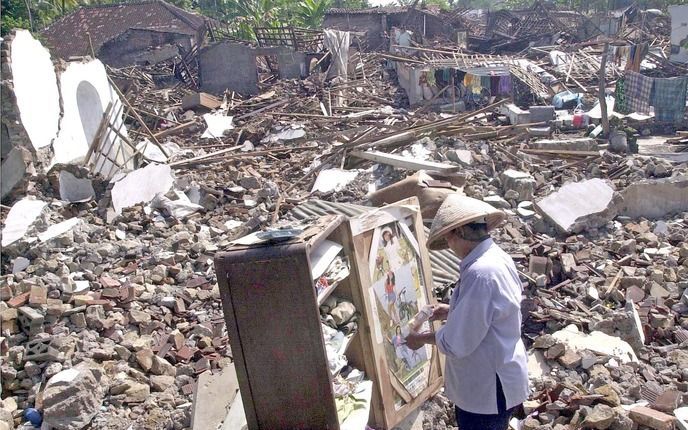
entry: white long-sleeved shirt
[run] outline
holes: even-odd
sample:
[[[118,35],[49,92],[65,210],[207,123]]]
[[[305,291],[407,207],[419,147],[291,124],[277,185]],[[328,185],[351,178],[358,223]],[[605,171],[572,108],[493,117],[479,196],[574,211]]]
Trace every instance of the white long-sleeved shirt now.
[[[500,378],[508,409],[522,403],[528,396],[527,356],[521,337],[521,314],[520,309],[522,286],[513,259],[490,239],[486,239],[475,248],[461,261],[460,284],[451,297],[450,308],[446,324],[436,332],[436,342],[440,351],[446,355],[445,372],[445,395],[462,410],[479,414],[494,414],[498,412],[496,396],[496,374]]]

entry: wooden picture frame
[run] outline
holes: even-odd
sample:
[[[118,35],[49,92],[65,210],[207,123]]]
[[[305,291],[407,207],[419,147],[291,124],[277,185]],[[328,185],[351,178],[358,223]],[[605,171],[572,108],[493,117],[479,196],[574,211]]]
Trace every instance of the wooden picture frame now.
[[[427,374],[427,384],[414,396],[394,373],[399,371],[396,363],[391,363],[385,349],[384,342],[388,341],[382,331],[381,323],[378,318],[378,308],[371,265],[371,253],[375,252],[375,242],[380,238],[381,228],[397,223],[407,226],[398,228],[405,235],[411,234],[415,241],[412,246],[416,251],[417,262],[420,266],[418,271],[427,304],[436,303],[432,294],[432,274],[420,209],[417,197],[413,197],[364,214],[349,221],[354,249],[353,274],[358,277],[360,288],[360,300],[364,306],[365,323],[361,329],[363,352],[366,369],[374,369],[374,373],[368,375],[374,383],[374,389],[371,407],[370,425],[376,428],[390,430],[421,405],[443,385],[443,371],[439,353],[436,346],[427,346],[429,367]],[[430,330],[435,331],[434,327],[430,324]]]

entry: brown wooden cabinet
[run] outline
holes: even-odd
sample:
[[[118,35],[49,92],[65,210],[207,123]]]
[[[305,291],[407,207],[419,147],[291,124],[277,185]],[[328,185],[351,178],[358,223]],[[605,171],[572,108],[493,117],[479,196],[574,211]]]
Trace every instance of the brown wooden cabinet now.
[[[255,245],[236,245],[216,256],[215,263],[229,337],[249,429],[340,429],[332,383],[321,326],[319,305],[330,293],[352,302],[360,314],[358,331],[349,339],[345,354],[350,365],[364,372],[373,383],[369,425],[380,429],[392,427],[439,388],[442,382],[437,353],[433,353],[427,387],[411,400],[406,396],[392,396],[394,381],[390,381],[388,357],[384,358],[380,341],[375,334],[373,297],[370,291],[368,267],[363,237],[352,236],[352,223],[340,216],[324,216],[296,237],[284,242]],[[318,300],[311,271],[312,253],[325,239],[340,244],[350,266],[350,274],[333,289],[326,290]],[[427,252],[424,252],[423,273],[427,293],[432,283]],[[423,234],[420,218],[414,217],[415,233]]]

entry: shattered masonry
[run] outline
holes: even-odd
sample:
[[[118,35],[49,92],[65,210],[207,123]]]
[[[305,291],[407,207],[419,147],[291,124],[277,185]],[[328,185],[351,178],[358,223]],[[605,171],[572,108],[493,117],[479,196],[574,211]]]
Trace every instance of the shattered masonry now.
[[[539,1],[524,10],[442,12],[431,8],[331,9],[319,30],[285,27],[256,29],[256,43],[236,39],[232,26],[156,1],[81,8],[44,30],[47,48],[23,29],[2,41],[2,254],[0,262],[0,429],[30,428],[24,413],[35,407],[47,428],[154,428],[181,429],[240,428],[245,420],[212,257],[248,233],[309,222],[326,214],[353,216],[416,195],[425,219],[431,219],[444,197],[457,191],[507,211],[508,219],[493,237],[514,259],[525,287],[523,334],[528,350],[532,393],[519,424],[523,430],[688,428],[688,125],[684,101],[688,70],[681,47],[687,6],[674,4],[666,14],[633,6],[591,15],[555,9]],[[415,425],[435,429],[455,428],[453,407],[440,392],[423,405]],[[458,259],[446,251],[429,253],[437,300],[448,300],[447,285],[458,278]],[[96,60],[84,37],[62,42],[83,25],[89,25]],[[599,77],[605,80],[609,134],[604,130]]]

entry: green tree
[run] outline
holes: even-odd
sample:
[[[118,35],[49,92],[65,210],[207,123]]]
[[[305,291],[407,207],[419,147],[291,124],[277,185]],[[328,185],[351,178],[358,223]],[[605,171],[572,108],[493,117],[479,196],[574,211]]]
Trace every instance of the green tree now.
[[[296,24],[303,27],[314,28],[321,26],[326,12],[330,5],[330,0],[303,0],[296,6]]]

